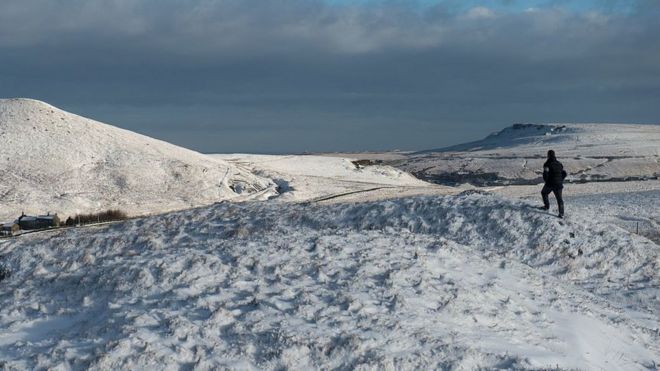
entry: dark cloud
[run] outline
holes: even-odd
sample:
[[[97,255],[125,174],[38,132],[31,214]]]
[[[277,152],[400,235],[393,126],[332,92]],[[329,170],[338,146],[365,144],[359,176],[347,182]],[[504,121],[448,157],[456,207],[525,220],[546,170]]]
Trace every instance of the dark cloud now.
[[[45,100],[62,108],[203,151],[214,152],[269,152],[432,148],[478,137],[516,121],[556,121],[659,122],[660,74],[660,28],[657,1],[602,2],[599,8],[570,9],[562,1],[540,2],[540,7],[525,10],[515,1],[502,1],[492,8],[473,6],[459,10],[451,1],[421,8],[401,2],[368,3],[364,5],[334,5],[312,0],[231,0],[221,1],[127,0],[89,1],[4,0],[0,14],[0,96],[25,96]]]

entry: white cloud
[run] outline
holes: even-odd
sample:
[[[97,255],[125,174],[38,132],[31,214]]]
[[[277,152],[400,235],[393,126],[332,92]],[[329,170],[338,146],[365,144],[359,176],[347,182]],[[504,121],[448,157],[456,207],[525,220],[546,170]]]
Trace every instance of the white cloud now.
[[[474,7],[468,10],[466,14],[466,18],[471,19],[483,19],[494,18],[496,14],[495,13],[494,11],[486,7],[482,7],[480,6],[478,7]]]

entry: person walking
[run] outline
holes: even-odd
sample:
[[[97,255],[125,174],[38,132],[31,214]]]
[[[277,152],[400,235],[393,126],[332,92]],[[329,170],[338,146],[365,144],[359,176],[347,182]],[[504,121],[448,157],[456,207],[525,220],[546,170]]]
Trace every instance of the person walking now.
[[[564,204],[562,196],[563,182],[567,175],[567,174],[562,165],[556,158],[555,152],[552,150],[547,151],[547,160],[543,166],[543,175],[544,185],[541,192],[544,206],[543,209],[548,210],[550,209],[549,196],[550,192],[554,193],[558,206],[559,212],[558,217],[563,219],[564,213]]]

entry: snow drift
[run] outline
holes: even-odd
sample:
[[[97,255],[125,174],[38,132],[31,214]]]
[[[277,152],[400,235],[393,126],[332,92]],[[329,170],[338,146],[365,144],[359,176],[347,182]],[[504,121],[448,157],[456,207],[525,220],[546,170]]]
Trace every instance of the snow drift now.
[[[652,369],[660,363],[658,245],[596,220],[590,215],[572,214],[568,220],[560,220],[521,201],[509,201],[490,195],[469,193],[457,196],[427,197],[354,204],[314,205],[254,202],[239,204],[228,203],[125,222],[106,227],[65,230],[0,242],[0,261],[13,275],[0,283],[0,356],[6,368],[149,368],[159,365],[183,368],[343,369],[348,368],[536,369],[563,368],[598,369]]]
[[[394,162],[397,166],[416,175],[422,179],[444,184],[470,183],[480,185],[536,184],[541,182],[542,165],[548,150],[553,148],[569,173],[568,181],[579,182],[657,179],[660,175],[660,125],[588,124],[516,124],[478,141],[445,148],[414,153],[403,160]]]
[[[220,160],[210,158],[202,154],[141,135],[68,113],[42,102],[26,99],[0,100],[0,198],[2,202],[0,220],[16,217],[22,211],[33,213],[55,212],[66,215],[78,212],[93,212],[109,208],[119,208],[131,214],[143,214],[199,206],[227,199],[266,196],[273,193],[274,185],[270,180],[256,176],[245,170]]]

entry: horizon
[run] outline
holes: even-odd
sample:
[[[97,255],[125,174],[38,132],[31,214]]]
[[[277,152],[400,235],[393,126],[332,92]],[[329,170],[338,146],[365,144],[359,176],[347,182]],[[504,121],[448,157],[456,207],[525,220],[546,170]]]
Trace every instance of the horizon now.
[[[285,0],[279,1],[171,1],[133,0],[100,4],[69,0],[47,6],[36,0],[7,0],[0,8],[0,96],[27,96],[77,114],[205,153],[268,153],[416,151],[473,141],[515,123],[588,122],[658,125],[660,114],[660,51],[656,46],[660,41],[660,3],[647,0],[576,1],[516,0],[480,1],[430,0],[408,1]]]
[[[247,152],[243,151],[225,152],[210,152],[198,151],[204,154],[247,154],[270,155],[302,155],[354,153],[384,153],[395,152],[406,153],[423,152],[442,149],[453,146],[478,142],[487,137],[493,135],[516,125],[592,125],[645,125],[658,126],[660,123],[634,123],[612,122],[514,122],[477,137],[465,141],[450,143],[441,147],[406,149],[395,148],[376,150],[347,150],[327,151],[271,152]],[[195,150],[194,148],[185,147],[174,142],[170,142],[164,139],[148,135],[135,130],[129,129],[115,123],[107,122],[75,112],[68,111],[62,108],[45,101],[33,98],[25,97],[0,97],[0,101],[5,100],[23,100],[32,101],[48,105],[66,112],[108,125],[127,130],[156,139],[165,141],[172,144],[178,145],[184,148]]]

